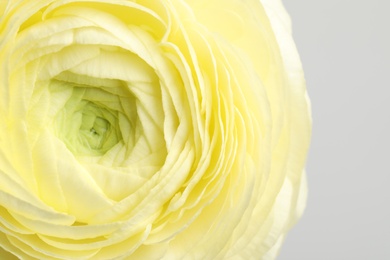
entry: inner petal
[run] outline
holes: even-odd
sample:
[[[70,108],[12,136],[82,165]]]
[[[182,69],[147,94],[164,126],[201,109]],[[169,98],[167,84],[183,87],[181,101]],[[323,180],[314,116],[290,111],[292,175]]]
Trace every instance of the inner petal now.
[[[63,141],[74,154],[79,155],[103,155],[114,146],[118,143],[122,141],[122,137],[118,120],[118,111],[102,106],[85,98],[85,88],[75,86],[72,95],[56,117],[54,121],[54,127],[58,137]]]

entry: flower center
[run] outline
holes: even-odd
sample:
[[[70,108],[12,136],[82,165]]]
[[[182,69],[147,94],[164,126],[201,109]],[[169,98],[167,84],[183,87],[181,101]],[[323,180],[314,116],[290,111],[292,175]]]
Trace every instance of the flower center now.
[[[113,146],[118,140],[118,136],[114,136],[114,138],[109,139],[110,135],[115,132],[111,131],[111,123],[104,117],[111,114],[110,112],[98,107],[94,104],[87,101],[81,113],[81,123],[80,128],[78,132],[78,137],[83,146],[97,151],[102,150],[107,150]]]
[[[122,137],[118,121],[118,111],[105,107],[100,104],[85,99],[83,89],[74,88],[73,93],[57,116],[54,122],[54,128],[57,136],[62,139],[69,149],[76,155],[94,155],[96,156],[105,154],[110,149],[123,139]]]

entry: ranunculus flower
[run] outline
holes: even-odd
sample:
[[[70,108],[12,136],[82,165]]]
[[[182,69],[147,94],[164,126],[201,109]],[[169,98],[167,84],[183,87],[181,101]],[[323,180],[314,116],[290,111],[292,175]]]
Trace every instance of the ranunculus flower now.
[[[291,38],[289,19],[279,0],[114,0],[2,0],[0,4],[0,242],[2,259],[84,259],[274,259],[287,231],[300,215],[304,207],[306,186],[303,172],[310,134],[310,113],[300,62]]]

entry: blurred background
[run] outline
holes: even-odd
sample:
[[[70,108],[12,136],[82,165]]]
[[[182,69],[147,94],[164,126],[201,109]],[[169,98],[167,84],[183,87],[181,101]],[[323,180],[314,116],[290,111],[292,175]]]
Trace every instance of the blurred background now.
[[[306,77],[308,91],[312,101],[313,117],[313,137],[307,167],[309,186],[309,194],[307,208],[303,217],[288,235],[278,260],[390,260],[390,61],[390,0],[283,0],[284,4],[292,19],[294,38],[302,60]]]

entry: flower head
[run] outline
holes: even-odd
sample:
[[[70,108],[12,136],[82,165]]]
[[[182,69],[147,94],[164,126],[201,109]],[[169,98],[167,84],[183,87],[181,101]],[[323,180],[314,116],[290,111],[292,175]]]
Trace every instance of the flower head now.
[[[310,134],[309,108],[300,62],[290,35],[289,21],[279,1],[199,0],[195,1],[173,0],[110,1],[102,0],[10,0],[0,2],[0,244],[4,254],[27,259],[274,259],[288,229],[302,213],[306,189],[303,171]]]

